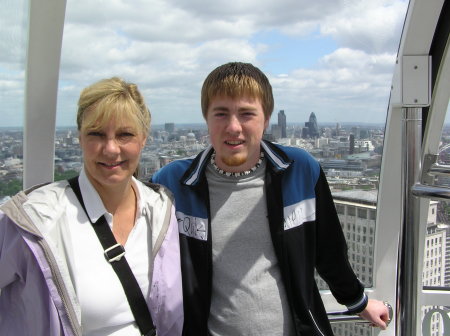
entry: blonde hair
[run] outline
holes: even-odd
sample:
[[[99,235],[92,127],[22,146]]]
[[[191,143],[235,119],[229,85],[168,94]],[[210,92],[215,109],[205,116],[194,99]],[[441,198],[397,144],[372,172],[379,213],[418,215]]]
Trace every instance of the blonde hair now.
[[[208,75],[203,84],[201,92],[201,104],[203,116],[206,119],[209,106],[212,99],[221,95],[233,98],[237,98],[246,95],[260,100],[264,113],[265,119],[269,120],[273,111],[274,105],[274,101],[271,86],[268,79],[261,70],[249,63],[231,62],[220,66],[215,69]]]
[[[137,129],[137,131],[145,137],[149,135],[151,117],[150,112],[136,84],[125,82],[123,79],[116,77],[101,80],[83,89],[80,95],[78,103],[77,122],[78,131],[82,131],[89,128],[95,129],[99,129],[112,119],[119,121],[128,120],[132,120]]]

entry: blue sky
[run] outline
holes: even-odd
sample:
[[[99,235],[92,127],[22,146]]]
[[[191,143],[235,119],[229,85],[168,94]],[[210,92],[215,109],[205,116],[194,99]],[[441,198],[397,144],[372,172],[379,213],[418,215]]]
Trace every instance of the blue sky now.
[[[271,46],[268,50],[260,55],[260,59],[264,64],[265,68],[272,73],[277,74],[287,74],[298,68],[312,68],[317,67],[318,60],[323,56],[331,53],[337,49],[337,45],[333,38],[326,36],[321,36],[318,32],[314,32],[310,35],[305,37],[291,36],[283,34],[277,30],[266,31],[258,32],[251,38],[251,42],[257,44],[265,44]]]
[[[266,73],[273,86],[275,101],[275,115],[280,108],[285,110],[288,122],[305,122],[311,112],[315,112],[319,122],[384,122],[396,55],[407,4],[406,0],[317,0],[313,2],[304,0],[243,0],[233,4],[224,0],[209,1],[203,0],[136,0],[132,2],[124,0],[67,0],[57,108],[57,126],[74,125],[77,99],[82,88],[102,78],[118,76],[139,85],[151,110],[154,123],[174,122],[179,123],[203,122],[200,110],[200,89],[205,76],[217,66],[230,61],[240,61],[253,63]],[[26,0],[6,3],[0,12],[0,21],[5,29],[0,30],[0,92],[2,118],[0,126],[21,126],[23,117],[23,91],[25,74],[26,36]]]

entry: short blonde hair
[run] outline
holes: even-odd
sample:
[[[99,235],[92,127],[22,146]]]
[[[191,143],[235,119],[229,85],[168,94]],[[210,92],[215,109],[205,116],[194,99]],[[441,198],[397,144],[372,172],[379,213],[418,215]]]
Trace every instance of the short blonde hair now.
[[[231,62],[220,66],[215,69],[208,75],[203,84],[201,92],[201,104],[203,116],[206,120],[208,109],[212,99],[218,96],[225,96],[233,98],[238,98],[247,95],[253,98],[257,98],[260,100],[266,120],[269,120],[273,111],[274,103],[272,88],[267,77],[261,70],[249,63]]]
[[[80,95],[78,103],[77,122],[78,132],[90,128],[98,129],[105,125],[110,119],[123,120],[132,120],[138,131],[145,137],[149,135],[151,117],[150,112],[136,84],[129,83],[118,77],[114,77],[101,80],[83,89]]]

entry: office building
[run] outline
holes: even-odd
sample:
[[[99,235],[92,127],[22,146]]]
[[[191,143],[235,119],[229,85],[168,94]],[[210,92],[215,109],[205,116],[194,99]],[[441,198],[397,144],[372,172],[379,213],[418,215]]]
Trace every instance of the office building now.
[[[281,138],[285,138],[287,137],[286,124],[286,116],[284,110],[280,110],[278,114],[278,126],[280,130],[281,136]]]

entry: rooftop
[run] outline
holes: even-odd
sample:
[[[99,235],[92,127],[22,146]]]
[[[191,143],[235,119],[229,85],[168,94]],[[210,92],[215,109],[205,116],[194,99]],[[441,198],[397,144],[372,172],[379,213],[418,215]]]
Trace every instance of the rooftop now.
[[[332,192],[333,198],[336,200],[354,202],[362,203],[372,205],[376,205],[377,203],[378,190],[362,190],[354,189],[356,190],[351,190]]]

